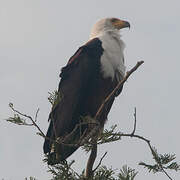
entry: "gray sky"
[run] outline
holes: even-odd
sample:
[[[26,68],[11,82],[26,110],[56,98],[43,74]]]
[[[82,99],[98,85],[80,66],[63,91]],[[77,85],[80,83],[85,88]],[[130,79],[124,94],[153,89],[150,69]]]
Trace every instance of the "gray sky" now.
[[[58,76],[60,71],[61,67],[65,65],[69,58],[77,49],[80,46],[87,41],[92,25],[99,19],[105,17],[118,17],[129,21],[132,27],[130,31],[125,30],[121,33],[126,44],[125,57],[127,69],[134,66],[138,60],[144,60],[145,64],[140,67],[132,76],[125,85],[122,94],[116,101],[109,115],[109,120],[106,127],[117,124],[120,131],[125,132],[131,132],[133,127],[133,115],[134,107],[137,106],[137,134],[142,135],[150,139],[153,145],[158,148],[159,153],[175,153],[180,163],[179,142],[179,94],[180,90],[179,79],[180,56],[179,51],[180,14],[179,10],[180,4],[178,0],[150,0],[152,1],[138,0],[134,1],[130,0],[122,1],[92,0],[88,1],[80,0],[73,1],[67,0],[0,0],[0,85],[1,89],[0,100],[0,119],[2,120],[13,114],[8,107],[8,102],[13,102],[16,108],[25,113],[33,116],[39,106],[40,110],[38,120],[38,124],[45,133],[48,126],[47,118],[50,110],[50,105],[47,99],[48,93],[57,88],[59,80]],[[5,178],[5,180],[22,180],[26,177],[33,176],[40,180],[47,180],[51,178],[50,174],[46,172],[47,166],[42,162],[43,156],[42,147],[43,143],[43,139],[36,135],[36,128],[16,126],[0,120],[0,179]],[[103,163],[114,168],[121,168],[124,164],[128,164],[131,168],[135,168],[139,173],[136,179],[141,180],[152,180],[168,179],[162,174],[150,174],[144,169],[138,165],[139,161],[144,161],[152,163],[152,158],[149,150],[146,144],[138,140],[129,139],[123,138],[120,142],[100,146],[98,154],[99,159],[106,150],[108,153]],[[80,172],[86,163],[88,155],[79,150],[68,159],[74,159],[78,162],[73,167]],[[175,180],[180,179],[180,173],[169,172]]]

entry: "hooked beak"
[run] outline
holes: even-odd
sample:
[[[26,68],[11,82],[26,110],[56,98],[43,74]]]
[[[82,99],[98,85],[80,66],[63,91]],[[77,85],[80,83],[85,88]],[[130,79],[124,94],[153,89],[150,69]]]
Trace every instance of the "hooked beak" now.
[[[113,24],[115,28],[119,29],[119,30],[123,28],[127,28],[127,26],[130,30],[130,23],[128,21],[118,20],[120,19],[116,20],[116,21],[111,24]]]

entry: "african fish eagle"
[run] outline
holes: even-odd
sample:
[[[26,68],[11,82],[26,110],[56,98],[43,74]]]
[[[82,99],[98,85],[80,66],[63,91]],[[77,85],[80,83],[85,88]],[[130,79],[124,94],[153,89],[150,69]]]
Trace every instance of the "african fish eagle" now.
[[[123,51],[125,47],[124,43],[120,38],[119,30],[130,26],[129,22],[121,20],[117,18],[105,18],[97,22],[93,27],[91,32],[89,41],[78,49],[75,53],[69,60],[66,66],[62,68],[60,76],[61,80],[59,84],[58,92],[61,96],[60,101],[53,107],[49,116],[50,122],[43,148],[46,155],[53,156],[56,152],[56,156],[58,153],[58,158],[57,162],[47,162],[50,164],[54,164],[64,160],[70,156],[79,147],[66,145],[67,144],[72,144],[78,141],[83,133],[87,129],[87,125],[76,128],[75,132],[71,138],[67,138],[63,144],[59,144],[55,153],[53,141],[58,139],[62,140],[75,129],[76,125],[80,123],[82,119],[82,117],[89,116],[93,118],[104,100],[112,91],[117,85],[119,81],[123,79],[125,72],[124,58]],[[114,97],[106,106],[97,120],[102,127],[103,127],[107,119],[108,114],[114,101]],[[122,87],[116,94],[117,97],[122,90]]]

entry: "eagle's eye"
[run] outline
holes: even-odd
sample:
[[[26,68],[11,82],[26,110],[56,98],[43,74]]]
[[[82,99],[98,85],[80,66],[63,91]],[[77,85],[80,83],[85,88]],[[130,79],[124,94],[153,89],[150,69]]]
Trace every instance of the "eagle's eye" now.
[[[117,22],[118,21],[120,20],[116,18],[112,18],[111,21],[113,23]]]

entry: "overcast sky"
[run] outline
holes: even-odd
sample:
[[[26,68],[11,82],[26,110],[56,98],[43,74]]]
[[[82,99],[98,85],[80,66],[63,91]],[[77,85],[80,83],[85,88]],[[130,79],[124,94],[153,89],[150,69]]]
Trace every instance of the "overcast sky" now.
[[[134,107],[137,107],[137,134],[141,135],[150,139],[153,146],[157,148],[160,153],[175,153],[177,156],[177,161],[180,162],[180,155],[179,132],[180,124],[179,120],[180,100],[179,94],[180,90],[180,75],[179,71],[180,63],[180,52],[179,48],[180,36],[180,9],[179,11],[180,4],[178,0],[150,0],[152,1],[138,0],[134,1],[130,0],[110,0],[78,0],[74,1],[66,0],[0,0],[0,117],[0,161],[0,179],[11,180],[22,180],[26,177],[32,176],[40,180],[49,180],[51,176],[47,171],[47,166],[42,162],[43,156],[42,145],[43,147],[43,139],[36,135],[36,128],[17,126],[2,120],[13,115],[8,107],[8,102],[13,102],[16,108],[22,112],[33,116],[39,106],[40,110],[38,120],[38,124],[45,133],[47,130],[48,124],[47,120],[50,109],[50,105],[47,99],[48,93],[56,89],[58,85],[59,79],[58,75],[61,69],[76,50],[80,46],[88,40],[91,27],[98,19],[106,17],[115,17],[127,20],[131,23],[131,30],[122,30],[123,39],[126,43],[125,58],[127,69],[135,65],[137,61],[144,60],[145,62],[132,76],[125,85],[121,96],[117,98],[109,115],[109,120],[106,127],[117,124],[120,131],[127,133],[132,131],[133,125],[133,117]],[[148,171],[137,165],[141,161],[145,161],[149,163],[153,163],[151,154],[146,144],[139,140],[123,138],[120,142],[113,143],[99,147],[98,157],[100,158],[106,150],[108,153],[103,162],[110,167],[119,168],[126,164],[138,171],[137,180],[163,180],[168,179],[162,174],[149,174]],[[81,171],[85,165],[88,157],[83,151],[79,150],[68,159],[75,159],[77,163],[73,166],[77,171]],[[180,179],[180,172],[169,172],[172,177],[177,180]]]

